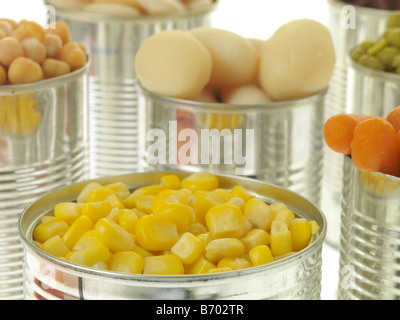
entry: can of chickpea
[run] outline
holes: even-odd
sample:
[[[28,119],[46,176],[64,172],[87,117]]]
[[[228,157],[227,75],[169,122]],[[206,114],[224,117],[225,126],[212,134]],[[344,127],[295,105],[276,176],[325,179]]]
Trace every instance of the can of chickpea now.
[[[101,13],[91,12],[84,9],[70,9],[62,7],[70,5],[68,1],[53,1],[49,0],[45,2],[55,7],[58,19],[68,23],[73,38],[86,45],[93,61],[89,79],[89,102],[91,177],[95,178],[104,175],[116,175],[138,171],[138,115],[136,81],[136,73],[134,67],[134,59],[139,46],[150,36],[160,31],[168,29],[176,29],[187,30],[192,28],[210,25],[212,12],[217,8],[217,0],[202,1],[209,6],[183,12],[164,14],[159,13],[155,15],[149,14],[134,16],[126,14],[132,10],[130,6],[123,16],[117,13],[113,16],[111,11]],[[110,0],[110,4],[98,3],[91,5],[100,6],[121,6]],[[125,5],[130,2],[138,4],[137,1],[126,1]],[[161,10],[164,4],[160,4]]]
[[[87,96],[87,77],[90,61],[84,67],[63,76],[38,82],[18,85],[6,85],[0,87],[0,268],[0,299],[23,299],[23,249],[18,236],[17,221],[23,209],[29,204],[40,196],[59,187],[80,181],[88,178],[88,138],[87,109],[88,105]]]
[[[329,27],[333,37],[336,51],[336,67],[330,84],[330,88],[327,94],[325,109],[325,121],[335,114],[351,112],[347,99],[353,95],[348,90],[347,84],[349,80],[349,68],[348,53],[355,46],[365,40],[369,39],[373,40],[378,38],[386,29],[386,23],[388,18],[393,11],[365,7],[344,1],[336,0],[327,0],[328,8]],[[340,218],[338,214],[340,210],[343,158],[325,146],[324,149],[324,168],[321,206],[325,213],[330,227],[327,234],[327,242],[334,247],[339,248],[339,238]]]
[[[190,178],[196,176],[190,173],[153,172],[155,173],[141,173],[102,178],[69,186],[55,191],[42,197],[28,207],[21,216],[19,222],[20,237],[25,250],[25,287],[27,299],[93,299],[172,300],[177,299],[200,300],[229,299],[294,299],[301,300],[320,299],[321,287],[321,259],[322,247],[326,232],[326,222],[323,213],[313,204],[304,198],[290,191],[252,179],[230,176],[205,174],[219,183],[201,182],[198,176],[192,180],[200,183],[193,190]],[[134,238],[135,243],[143,247],[136,256],[145,261],[143,272],[126,273],[126,269],[111,269],[115,257],[121,253],[114,247],[110,251],[112,256],[107,269],[96,269],[71,262],[80,251],[72,251],[72,255],[67,253],[64,258],[58,258],[44,251],[48,244],[39,245],[33,241],[34,237],[39,241],[37,229],[44,217],[52,214],[56,205],[62,202],[82,201],[85,187],[93,190],[93,182],[108,187],[124,184],[128,187],[131,193],[125,193],[123,204],[127,204],[141,191],[161,186],[176,187],[172,191],[163,189],[166,193],[158,193],[161,198],[153,199],[152,205],[161,205],[159,201],[167,193],[174,192],[187,195],[192,191],[206,192],[196,188],[213,189],[221,196],[234,195],[238,198],[246,195],[264,205],[285,204],[287,209],[295,215],[297,221],[310,222],[312,235],[307,245],[299,250],[277,257],[268,263],[249,265],[249,260],[239,253],[228,253],[231,258],[241,262],[228,262],[229,258],[221,266],[221,256],[218,263],[217,272],[208,272],[210,268],[216,268],[206,246],[206,256],[191,257],[193,261],[184,260],[176,244],[167,252],[146,251],[141,232],[144,221],[156,219],[157,215],[142,215],[136,223]],[[151,273],[151,259],[175,258],[183,259],[167,273]],[[213,243],[191,229],[183,235],[190,234],[202,243]],[[136,212],[142,211],[140,198],[136,198]],[[241,211],[240,207],[230,204],[221,204],[232,209]],[[176,189],[177,185],[171,181],[177,180],[183,189]],[[95,226],[94,231],[100,236],[103,232]],[[210,237],[216,236],[215,230],[210,229]],[[211,208],[205,219],[211,219]],[[236,242],[243,242],[238,234]],[[272,241],[271,237],[271,251],[274,251]],[[154,238],[152,244],[159,241]],[[260,245],[267,250],[267,245]],[[166,215],[162,220],[166,223]],[[137,268],[139,263],[133,263]],[[182,273],[176,272],[181,268]]]
[[[398,273],[400,253],[399,249],[400,229],[400,178],[372,172],[362,172],[355,168],[350,157],[345,156],[343,174],[343,194],[341,220],[342,218],[341,231],[340,268],[338,299],[343,300],[398,300],[400,296],[399,286],[400,280]]]

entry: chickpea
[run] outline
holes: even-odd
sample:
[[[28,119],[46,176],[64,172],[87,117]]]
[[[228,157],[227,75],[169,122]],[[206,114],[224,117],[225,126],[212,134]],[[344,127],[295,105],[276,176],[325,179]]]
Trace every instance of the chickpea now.
[[[45,45],[47,53],[47,57],[50,58],[54,58],[56,57],[59,50],[61,49],[62,45],[62,40],[59,35],[51,33],[47,33],[45,37]]]
[[[43,62],[42,67],[43,73],[46,79],[47,78],[51,78],[60,76],[68,73],[72,70],[71,69],[68,63],[56,59],[48,58]]]
[[[38,40],[39,39],[32,37],[30,37],[25,39],[21,42],[24,52],[24,56],[31,59],[36,62],[40,64],[46,59],[47,54],[45,45]]]
[[[10,36],[14,38],[20,42],[25,39],[29,37],[30,37],[30,35],[26,30],[21,27],[18,27],[12,31]]]
[[[58,55],[58,59],[68,63],[70,66],[72,71],[80,68],[84,66],[86,64],[87,60],[86,54],[82,51],[81,46],[76,42],[70,42],[66,44],[59,50]]]
[[[5,18],[1,18],[0,21],[4,21],[9,23],[11,25],[12,29],[13,30],[17,28],[18,27],[18,23],[14,20]]]
[[[0,30],[0,40],[6,37],[6,35],[3,30]]]
[[[63,45],[71,41],[72,40],[69,27],[65,22],[61,21],[58,21],[51,25],[50,25],[49,29],[46,30],[47,33],[51,33],[56,34],[61,38]]]
[[[8,36],[10,35],[12,31],[12,27],[10,23],[6,21],[0,21],[0,30],[1,30],[6,34],[4,35]]]
[[[42,26],[35,22],[31,21],[25,21],[23,24],[23,29],[28,33],[30,37],[34,37],[37,38],[40,42],[44,43],[45,41],[45,32]]]
[[[0,64],[0,85],[2,85],[6,84],[7,80],[7,74],[5,69]]]
[[[24,55],[24,52],[22,47],[20,43],[15,39],[10,37],[6,37],[0,40],[0,62],[3,66],[7,67],[10,66],[11,62],[15,59]]]
[[[42,80],[43,74],[41,66],[36,62],[28,58],[24,57],[19,57],[12,61],[9,67],[8,72],[8,76],[10,83],[15,84],[21,84],[34,82]]]

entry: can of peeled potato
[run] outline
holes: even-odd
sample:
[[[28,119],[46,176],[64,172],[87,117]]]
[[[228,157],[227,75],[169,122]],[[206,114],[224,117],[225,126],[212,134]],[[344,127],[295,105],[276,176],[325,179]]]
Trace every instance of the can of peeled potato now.
[[[92,63],[89,81],[90,159],[90,176],[94,178],[105,175],[117,175],[137,171],[139,154],[138,143],[138,114],[136,80],[136,72],[134,66],[134,57],[140,45],[150,36],[162,30],[173,29],[187,30],[192,28],[211,25],[211,16],[218,4],[218,0],[206,0],[186,1],[177,0],[167,1],[135,1],[131,0],[119,2],[111,1],[87,1],[47,0],[46,4],[55,6],[56,12],[56,18],[67,22],[74,38],[86,46],[91,56]]]
[[[204,173],[153,172],[106,177],[61,188],[42,197],[26,208],[19,220],[20,237],[24,247],[26,299],[116,299],[149,300],[278,299],[320,299],[321,287],[321,251],[326,232],[326,222],[323,214],[313,203],[290,191],[252,179]]]

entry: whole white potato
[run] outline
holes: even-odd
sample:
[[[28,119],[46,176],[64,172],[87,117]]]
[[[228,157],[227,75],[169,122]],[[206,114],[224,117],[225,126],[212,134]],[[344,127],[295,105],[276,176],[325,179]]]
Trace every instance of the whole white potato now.
[[[152,92],[161,95],[184,99],[191,99],[199,95],[209,81],[212,69],[212,61],[210,53],[207,50],[195,37],[188,32],[177,30],[162,31],[148,38],[140,47],[135,58],[135,66],[137,77],[143,87]]]
[[[261,86],[270,95],[272,99],[277,101],[297,99],[306,97],[314,94],[326,88],[329,84],[335,65],[335,54],[334,47],[331,35],[328,29],[323,25],[316,21],[308,19],[303,19],[290,22],[281,27],[266,41],[261,50],[259,78]]]
[[[214,28],[201,27],[190,30],[189,32],[194,35],[197,39],[201,41],[211,54],[213,62],[213,69],[210,84],[215,87],[237,86],[250,83],[257,73],[258,63],[258,56],[255,48],[247,39],[235,33],[225,30]]]
[[[224,98],[223,102],[228,104],[249,105],[256,105],[267,104],[272,102],[271,98],[259,87],[253,84],[249,84],[231,89],[226,92]]]

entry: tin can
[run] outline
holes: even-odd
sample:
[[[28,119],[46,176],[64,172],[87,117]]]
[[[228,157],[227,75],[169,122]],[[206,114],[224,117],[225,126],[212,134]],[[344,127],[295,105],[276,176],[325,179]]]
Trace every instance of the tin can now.
[[[400,249],[400,178],[372,172],[362,172],[355,168],[350,157],[344,157],[343,182],[343,190],[340,258],[340,269],[338,299],[343,300],[400,300],[400,280],[399,273]]]
[[[80,11],[73,11],[56,7],[57,18],[68,23],[73,38],[86,46],[92,57],[92,65],[89,80],[89,110],[90,132],[90,176],[94,178],[105,175],[116,175],[138,171],[138,115],[136,81],[136,73],[134,67],[135,55],[141,44],[150,36],[163,30],[172,29],[186,30],[197,27],[209,26],[211,22],[211,14],[217,6],[217,0],[210,9],[190,12],[184,14],[161,16],[146,16],[134,18],[102,15]]]
[[[328,0],[329,20],[328,24],[332,35],[336,52],[336,64],[326,99],[326,104],[325,121],[329,119],[333,115],[352,112],[352,105],[349,105],[348,98],[352,96],[352,92],[348,92],[349,68],[348,54],[351,49],[358,44],[367,39],[375,40],[386,30],[386,22],[392,11],[364,7],[337,0]],[[324,168],[321,206],[326,215],[330,227],[327,234],[327,242],[334,247],[339,248],[339,239],[340,217],[338,214],[340,207],[342,185],[342,177],[343,157],[325,146],[324,149]]]
[[[58,202],[75,200],[86,183],[75,184],[55,191],[42,197],[28,207],[21,216],[19,222],[20,237],[25,250],[25,288],[28,299],[102,299],[165,300],[185,299],[190,300],[245,299],[292,299],[305,300],[320,299],[321,283],[322,247],[326,232],[326,222],[323,213],[313,204],[296,193],[252,179],[219,175],[220,187],[229,190],[239,184],[261,199],[269,203],[277,201],[283,202],[296,214],[309,220],[315,220],[321,228],[313,237],[312,242],[306,249],[288,257],[263,266],[217,274],[166,276],[136,275],[101,271],[76,265],[49,255],[37,248],[32,242],[32,233],[41,216],[50,214]],[[133,189],[144,186],[159,183],[161,177],[168,173],[154,172],[115,176],[97,179],[99,183],[106,184],[117,182],[123,182]],[[182,179],[191,173],[175,173]]]
[[[140,126],[140,170],[161,171],[205,171],[217,174],[225,174],[249,177],[286,188],[298,193],[319,205],[323,160],[323,122],[325,90],[311,97],[284,102],[275,102],[263,105],[233,105],[188,101],[159,96],[140,88],[140,97],[139,104],[141,117]],[[162,139],[155,138],[159,133]],[[164,138],[166,143],[162,147]]]
[[[19,240],[17,224],[19,216],[25,207],[40,196],[50,191],[68,184],[77,182],[88,178],[88,136],[87,111],[88,103],[87,84],[88,62],[86,66],[69,74],[57,78],[24,85],[13,85],[0,87],[0,299],[23,299],[23,249]]]

